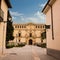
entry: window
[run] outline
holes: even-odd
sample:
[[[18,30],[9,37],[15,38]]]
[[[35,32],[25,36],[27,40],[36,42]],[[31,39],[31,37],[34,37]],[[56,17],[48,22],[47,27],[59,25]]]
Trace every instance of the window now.
[[[39,29],[39,26],[38,27]]]
[[[45,25],[46,30],[47,29],[50,29],[50,25]]]
[[[22,28],[24,27],[23,25]]]
[[[37,29],[37,26],[36,27]]]
[[[19,26],[18,27],[19,29]]]
[[[42,24],[41,27],[42,29]]]
[[[19,38],[21,35],[21,33],[19,33]]]
[[[20,43],[20,40],[19,41]]]
[[[20,27],[21,29],[21,26]]]
[[[14,27],[17,28],[17,26]]]
[[[44,29],[44,26],[43,27]]]
[[[32,37],[32,33],[30,33],[30,37]]]

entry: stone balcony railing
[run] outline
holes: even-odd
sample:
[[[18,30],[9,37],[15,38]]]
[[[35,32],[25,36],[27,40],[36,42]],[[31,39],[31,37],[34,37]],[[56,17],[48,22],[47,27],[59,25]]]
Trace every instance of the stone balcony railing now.
[[[4,17],[4,13],[0,7],[0,22],[2,22]]]

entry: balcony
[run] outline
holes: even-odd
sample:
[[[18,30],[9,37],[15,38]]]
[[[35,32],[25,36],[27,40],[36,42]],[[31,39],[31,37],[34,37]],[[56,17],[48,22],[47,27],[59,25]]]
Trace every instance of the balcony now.
[[[4,17],[4,11],[3,13],[2,9],[0,9],[0,22],[2,22]]]
[[[46,30],[47,29],[50,29],[50,25],[45,25]]]

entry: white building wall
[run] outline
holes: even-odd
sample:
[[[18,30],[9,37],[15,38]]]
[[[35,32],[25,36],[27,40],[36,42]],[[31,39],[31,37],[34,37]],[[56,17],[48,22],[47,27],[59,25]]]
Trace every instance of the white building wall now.
[[[54,41],[52,38],[52,29],[51,28],[47,30],[47,48],[55,49],[56,50],[60,50],[60,25],[59,27],[60,23],[60,16],[59,18],[60,14],[59,11],[60,13],[60,0],[57,0],[53,5],[52,9],[53,7],[53,23],[54,35]],[[47,17],[46,22],[47,25],[51,25],[51,10],[49,10],[46,15],[46,19]]]
[[[2,22],[0,24],[0,46],[1,50],[0,53],[2,50],[2,48],[5,49],[6,39],[6,32],[7,22],[6,23]],[[7,17],[8,8],[4,0],[2,0],[1,3],[1,9],[2,9],[4,13],[4,17],[3,21],[7,21]]]

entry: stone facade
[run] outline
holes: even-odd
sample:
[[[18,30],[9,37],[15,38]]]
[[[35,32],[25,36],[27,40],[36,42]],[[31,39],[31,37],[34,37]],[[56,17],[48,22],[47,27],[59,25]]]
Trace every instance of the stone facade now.
[[[32,23],[28,23],[26,24],[13,24],[14,28],[14,38],[13,42],[17,43],[24,42],[27,44],[30,44],[41,43],[41,33],[45,31],[45,24],[36,24]]]
[[[11,7],[9,0],[0,0],[0,53],[3,52],[4,48],[5,50],[6,38],[6,29],[7,25],[8,13],[8,8],[12,8]]]
[[[60,14],[60,0],[48,0],[48,1],[44,8],[42,12],[45,14],[46,14],[46,25],[50,25],[50,29],[48,29],[46,30],[47,34],[47,53],[59,59],[60,60],[60,25],[59,27],[60,23],[60,16],[59,18]]]

